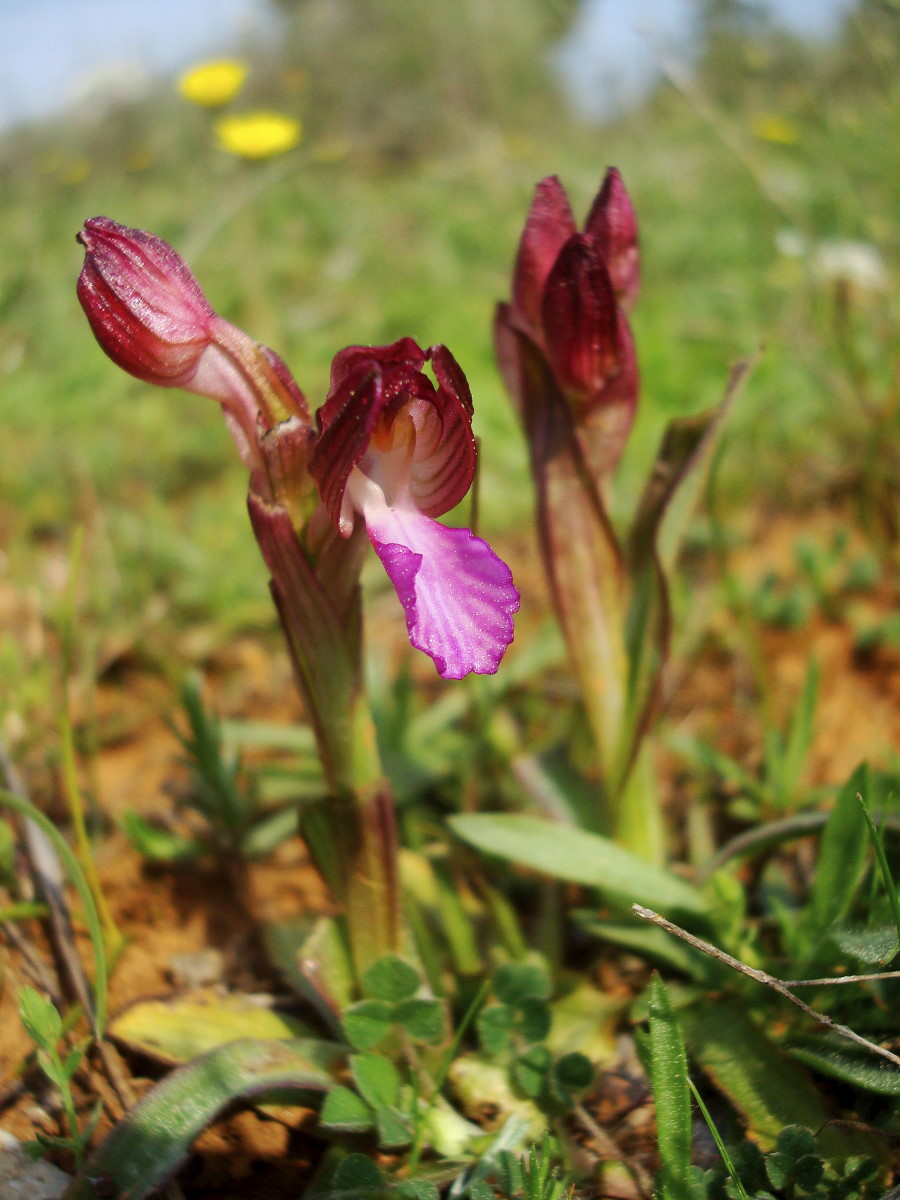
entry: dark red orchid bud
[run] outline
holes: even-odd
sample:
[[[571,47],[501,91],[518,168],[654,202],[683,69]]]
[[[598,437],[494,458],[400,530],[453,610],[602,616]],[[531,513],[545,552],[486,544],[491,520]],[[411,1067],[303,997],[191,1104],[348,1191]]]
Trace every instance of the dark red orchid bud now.
[[[281,422],[295,417],[304,428],[309,427],[309,415],[304,396],[279,356],[215,313],[185,262],[165,241],[149,233],[120,225],[104,216],[88,220],[78,237],[87,254],[77,287],[78,295],[99,345],[117,365],[143,381],[163,387],[180,388],[219,401],[242,459],[251,471],[265,473],[265,454],[260,445],[260,436]]]
[[[78,296],[97,340],[110,358],[126,371],[144,381],[167,387],[184,387],[190,384],[197,370],[201,356],[209,344],[216,317],[191,271],[180,256],[163,240],[140,230],[124,227],[103,216],[89,219],[77,237],[87,252],[77,287]]]
[[[589,405],[598,401],[606,385],[619,374],[621,368],[619,323],[621,319],[609,274],[594,241],[587,234],[574,234],[560,252],[546,283],[543,296],[542,317],[546,353],[557,380],[564,392],[581,402]]]
[[[630,310],[636,300],[639,289],[639,259],[636,216],[619,171],[614,167],[608,169],[603,185],[594,202],[586,223],[585,232],[594,239],[608,270],[619,301],[626,310]]]
[[[577,229],[567,196],[557,176],[551,176],[541,181],[537,186],[520,242],[514,270],[512,290],[512,307],[517,324],[537,342],[541,341],[543,289],[548,276],[563,246]]]

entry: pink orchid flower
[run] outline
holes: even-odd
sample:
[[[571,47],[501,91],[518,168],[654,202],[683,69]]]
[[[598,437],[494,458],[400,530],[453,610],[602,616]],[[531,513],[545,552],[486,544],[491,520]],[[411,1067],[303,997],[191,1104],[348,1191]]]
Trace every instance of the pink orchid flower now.
[[[442,678],[459,679],[469,673],[494,673],[513,635],[513,616],[520,603],[508,566],[470,529],[446,527],[434,520],[454,507],[466,495],[474,476],[477,449],[471,427],[472,399],[465,376],[446,346],[435,346],[425,352],[409,337],[384,347],[348,347],[333,359],[330,393],[318,414],[319,432],[309,466],[324,504],[338,532],[349,538],[357,513],[363,517],[369,538],[402,602],[411,644],[431,656]],[[422,369],[430,361],[435,383]]]

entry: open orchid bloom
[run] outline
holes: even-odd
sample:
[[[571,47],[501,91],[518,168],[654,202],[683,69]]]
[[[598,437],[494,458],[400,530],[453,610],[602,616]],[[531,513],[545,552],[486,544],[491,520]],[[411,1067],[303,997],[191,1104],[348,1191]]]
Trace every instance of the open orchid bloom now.
[[[346,537],[352,532],[356,514],[363,516],[369,538],[401,600],[412,644],[432,657],[442,678],[461,678],[469,673],[494,673],[513,635],[513,616],[520,603],[508,566],[472,531],[444,526],[433,519],[454,507],[467,493],[475,473],[476,447],[471,428],[472,403],[468,385],[458,364],[443,345],[425,352],[410,338],[382,347],[348,347],[334,358],[329,395],[317,416],[320,430],[309,466],[334,525]],[[430,359],[435,383],[422,371]]]

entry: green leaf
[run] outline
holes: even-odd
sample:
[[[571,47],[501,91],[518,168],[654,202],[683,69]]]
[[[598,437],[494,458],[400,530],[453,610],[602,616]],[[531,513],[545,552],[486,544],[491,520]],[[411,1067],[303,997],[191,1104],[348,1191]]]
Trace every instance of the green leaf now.
[[[496,1193],[493,1188],[483,1180],[475,1180],[467,1186],[465,1194],[471,1200],[495,1200]]]
[[[372,1048],[385,1038],[391,1030],[394,1017],[394,1009],[392,1005],[378,1000],[363,1000],[349,1007],[343,1015],[343,1029],[346,1037],[356,1050],[364,1050]]]
[[[85,1046],[81,1045],[74,1048],[66,1057],[62,1063],[63,1076],[66,1081],[70,1081],[79,1067],[84,1057]]]
[[[0,819],[0,880],[9,881],[13,878],[15,862],[16,846],[16,836],[9,822]]]
[[[514,1011],[505,1005],[492,1005],[481,1010],[477,1017],[476,1026],[480,1042],[486,1053],[494,1057],[502,1056],[509,1049],[514,1021]]]
[[[794,1184],[806,1192],[813,1192],[824,1174],[825,1164],[821,1157],[814,1152],[801,1157],[794,1162],[791,1172]]]
[[[594,1066],[590,1059],[577,1051],[563,1056],[555,1063],[554,1070],[557,1081],[563,1088],[575,1091],[580,1091],[590,1086],[594,1076]]]
[[[333,1178],[331,1190],[340,1193],[364,1194],[369,1193],[381,1194],[385,1189],[385,1180],[380,1170],[368,1155],[358,1153],[350,1153],[339,1165]]]
[[[511,860],[555,878],[592,887],[620,905],[639,903],[668,915],[678,914],[686,918],[706,915],[707,904],[700,892],[682,879],[643,860],[609,839],[535,816],[521,814],[467,813],[452,815],[447,821],[457,835],[484,852]]]
[[[521,1157],[509,1151],[503,1151],[498,1157],[498,1168],[503,1189],[508,1196],[513,1196],[519,1192],[524,1191],[525,1183]]]
[[[900,949],[896,929],[892,926],[867,929],[854,929],[832,930],[830,936],[841,952],[852,957],[863,966],[877,966],[891,961]]]
[[[516,1059],[512,1066],[511,1072],[513,1080],[517,1088],[527,1097],[533,1099],[541,1093],[551,1061],[550,1051],[544,1045],[537,1045],[532,1047]]]
[[[552,991],[551,982],[545,970],[536,965],[521,963],[506,963],[498,968],[492,978],[492,988],[498,1000],[514,1007],[529,999],[548,1000]]]
[[[869,791],[869,772],[866,764],[862,764],[853,773],[839,793],[822,836],[809,903],[809,923],[820,934],[835,922],[844,918],[850,906],[864,866],[868,841],[867,829],[856,799],[857,793],[867,795]]]
[[[394,1106],[376,1108],[375,1114],[379,1146],[386,1148],[398,1148],[409,1144],[412,1139],[412,1123],[407,1116]]]
[[[660,1185],[663,1200],[693,1200],[691,1180],[691,1110],[686,1057],[683,1036],[665,986],[658,974],[653,974],[649,991],[649,1033],[651,1077],[656,1113],[658,1146],[660,1157]]]
[[[800,1125],[795,1124],[787,1126],[781,1130],[777,1138],[776,1147],[778,1152],[784,1154],[791,1164],[804,1156],[816,1154],[817,1150],[815,1138],[810,1130]]]
[[[279,844],[297,833],[300,821],[300,815],[297,805],[285,805],[254,822],[239,843],[239,853],[246,858],[261,858],[271,854]]]
[[[365,973],[362,980],[362,989],[365,996],[394,1004],[414,996],[422,984],[418,974],[412,966],[399,957],[389,955],[381,958],[372,965]]]
[[[95,1182],[100,1176],[109,1180],[110,1189],[123,1200],[141,1200],[168,1179],[181,1164],[198,1134],[234,1099],[275,1087],[328,1091],[344,1063],[344,1047],[308,1038],[288,1042],[244,1040],[221,1047],[176,1070],[147,1092],[116,1126],[83,1167],[65,1193],[65,1200],[96,1200]]]
[[[726,972],[724,968],[706,955],[667,933],[659,927],[634,916],[623,921],[610,921],[598,916],[594,910],[580,909],[572,913],[573,918],[585,929],[599,939],[632,950],[640,956],[665,965],[699,982],[708,984],[719,981]]]
[[[394,1190],[393,1194],[407,1200],[439,1200],[439,1191],[436,1185],[430,1180],[418,1178],[402,1181]]]
[[[769,1153],[765,1159],[765,1168],[768,1181],[772,1188],[781,1192],[786,1186],[790,1177],[790,1163],[785,1155],[778,1153]]]
[[[516,1026],[523,1041],[527,1043],[539,1042],[544,1040],[550,1032],[552,1017],[550,1007],[545,1001],[534,998],[527,998],[518,1007]]]
[[[394,1019],[414,1041],[436,1044],[443,1040],[445,1033],[445,1019],[444,1008],[440,1001],[431,999],[414,998],[397,1005],[394,1011]]]
[[[751,1134],[764,1150],[772,1148],[781,1130],[787,1125],[798,1123],[815,1130],[827,1125],[828,1114],[819,1091],[808,1076],[755,1025],[742,1006],[730,999],[702,1000],[680,1010],[679,1016],[692,1057],[732,1103],[747,1123]],[[823,1129],[819,1144],[823,1154],[839,1157],[859,1148],[860,1134],[830,1126]]]
[[[119,822],[131,845],[141,857],[153,861],[176,862],[185,862],[198,858],[207,848],[202,842],[181,836],[152,823],[135,811],[126,811],[121,817]]]
[[[821,1037],[792,1043],[789,1049],[791,1056],[824,1075],[844,1081],[878,1095],[900,1096],[900,1071],[885,1060],[866,1052],[861,1048],[850,1047],[845,1040],[830,1042]]]
[[[18,992],[18,1005],[20,1017],[28,1035],[37,1046],[47,1049],[55,1048],[62,1036],[62,1023],[60,1015],[51,1001],[29,986],[23,986]]]
[[[374,1109],[389,1108],[397,1104],[400,1092],[400,1077],[392,1062],[383,1056],[373,1053],[365,1052],[350,1056],[351,1074],[361,1095]]]
[[[319,1121],[322,1126],[346,1132],[364,1131],[374,1126],[373,1112],[357,1093],[343,1086],[338,1086],[331,1089],[326,1096],[319,1115]]]

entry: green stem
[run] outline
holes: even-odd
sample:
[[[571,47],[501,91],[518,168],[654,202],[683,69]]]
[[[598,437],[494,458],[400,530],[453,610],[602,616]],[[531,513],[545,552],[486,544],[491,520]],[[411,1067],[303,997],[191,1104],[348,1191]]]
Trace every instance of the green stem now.
[[[658,785],[654,759],[654,748],[652,740],[645,740],[638,750],[637,756],[621,790],[615,798],[613,810],[615,840],[655,865],[664,866],[666,862],[666,833],[659,802]]]
[[[11,808],[40,827],[53,844],[56,851],[65,864],[83,905],[85,918],[91,940],[94,959],[94,1013],[90,1015],[93,1034],[98,1041],[102,1038],[106,1017],[108,980],[107,961],[104,946],[103,930],[92,892],[76,858],[63,837],[52,822],[30,802],[7,791],[0,790],[0,804]]]

